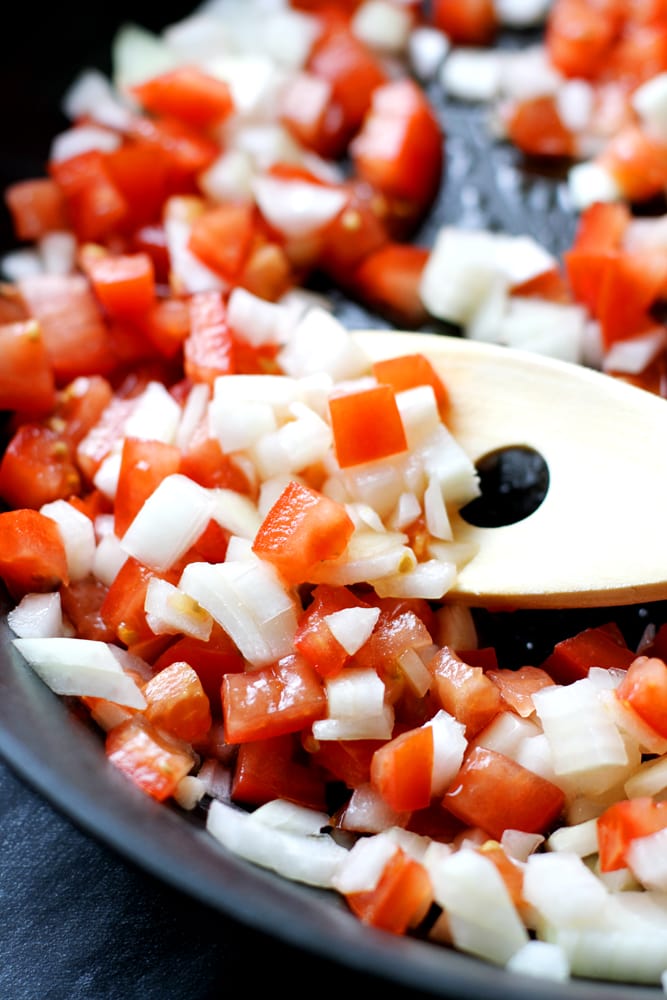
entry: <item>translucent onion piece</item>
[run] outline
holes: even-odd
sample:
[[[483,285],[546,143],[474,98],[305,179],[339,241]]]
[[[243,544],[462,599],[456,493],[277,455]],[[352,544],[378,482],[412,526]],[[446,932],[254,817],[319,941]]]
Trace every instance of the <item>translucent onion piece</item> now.
[[[210,492],[178,472],[163,479],[141,508],[129,526],[121,541],[124,551],[158,572],[168,569],[190,548],[206,527],[213,513],[213,501]]]
[[[96,544],[94,528],[91,519],[64,499],[58,499],[45,504],[40,508],[40,512],[55,522],[64,545],[70,581],[74,582],[82,580],[90,574],[94,563]]]
[[[52,593],[31,593],[24,595],[16,606],[10,609],[7,614],[7,624],[16,636],[22,638],[46,638],[66,635],[63,622],[61,601],[59,592]]]

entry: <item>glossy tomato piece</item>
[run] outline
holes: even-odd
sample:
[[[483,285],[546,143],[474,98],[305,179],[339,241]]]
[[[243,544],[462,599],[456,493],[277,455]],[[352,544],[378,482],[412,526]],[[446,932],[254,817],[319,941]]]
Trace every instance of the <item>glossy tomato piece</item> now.
[[[436,27],[443,31],[453,43],[460,45],[486,45],[492,42],[497,32],[499,25],[493,0],[433,0],[431,7],[431,18]]]
[[[622,22],[618,4],[604,2],[594,5],[584,0],[557,0],[552,9],[548,20],[545,39],[549,58],[556,69],[566,77],[596,79],[603,70],[618,37]]]
[[[63,541],[55,521],[35,510],[23,509],[0,512],[0,576],[12,596],[18,600],[26,594],[32,592],[46,592],[55,590],[64,582],[68,581],[67,560]]]
[[[49,356],[38,323],[32,319],[0,324],[0,410],[17,411],[29,417],[46,416],[53,408],[56,400],[54,375]]]
[[[321,810],[326,809],[326,788],[322,774],[315,768],[299,759],[299,747],[291,733],[280,736],[243,743],[238,749],[231,791],[231,797],[234,801],[248,805],[258,806],[278,798],[285,799],[312,809]]]
[[[250,254],[256,229],[256,218],[253,206],[240,203],[227,203],[206,209],[194,219],[188,243],[189,249],[202,261],[224,279],[230,282],[237,282]]]
[[[414,328],[421,326],[427,320],[427,312],[423,304],[420,291],[422,274],[430,252],[425,248],[402,243],[390,242],[366,256],[354,274],[352,284],[360,298],[380,313],[403,327]]]
[[[58,499],[66,499],[80,491],[81,479],[74,462],[70,445],[63,436],[45,423],[23,423],[10,440],[0,462],[0,497],[10,505],[16,508],[26,507],[38,509],[45,503]]]
[[[377,386],[342,393],[329,398],[329,408],[337,461],[342,469],[403,453],[407,450],[407,439],[393,389],[385,383]]]
[[[467,824],[481,828],[498,841],[506,829],[520,830],[529,833],[546,833],[560,816],[565,802],[565,795],[558,786],[524,767],[503,754],[477,745],[467,754],[462,766],[444,797],[443,806]]]
[[[555,98],[551,95],[543,95],[516,102],[505,124],[507,136],[525,155],[536,157],[571,158],[576,155],[577,147],[575,136],[567,127],[560,116]]]
[[[101,608],[108,589],[106,585],[91,575],[79,580],[72,581],[60,587],[60,596],[63,614],[72,625],[79,637],[105,642],[113,642],[116,636],[104,621],[101,614]]]
[[[371,783],[388,805],[396,812],[410,812],[429,806],[431,799],[431,786],[434,752],[433,729],[429,726],[424,726],[403,733],[395,737],[374,753],[371,768]]]
[[[667,184],[667,142],[641,126],[631,125],[616,133],[607,143],[598,158],[598,163],[611,174],[626,200],[633,202],[642,202],[663,193]]]
[[[142,227],[160,224],[163,203],[171,190],[171,180],[168,157],[158,149],[151,148],[146,144],[129,140],[105,155],[105,169],[114,186],[125,202],[125,212],[117,227],[125,235],[132,236]]]
[[[331,677],[337,675],[349,660],[349,655],[333,634],[326,621],[327,616],[343,609],[367,606],[349,588],[320,584],[314,588],[311,601],[300,616],[294,640],[294,649],[313,666],[322,677]]]
[[[77,154],[69,158],[49,163],[49,173],[63,194],[68,219],[80,242],[103,241],[119,229],[125,220],[128,209],[126,199],[114,182],[106,163],[105,154],[95,148]]]
[[[635,656],[634,652],[628,648],[622,634],[615,625],[610,624],[586,629],[556,644],[553,651],[541,665],[553,680],[560,684],[568,684],[587,676],[590,669],[595,666],[609,668],[628,669]]]
[[[114,506],[114,526],[116,535],[121,539],[144,503],[164,478],[179,471],[181,458],[180,451],[176,446],[155,440],[145,440],[127,436],[123,441],[120,466]]]
[[[203,382],[211,386],[219,376],[235,372],[233,337],[227,322],[226,310],[220,293],[216,291],[196,292],[191,296],[189,305],[190,321],[190,332],[184,343],[184,367],[186,375],[194,382]]]
[[[256,555],[272,563],[287,583],[293,585],[307,581],[311,572],[322,561],[336,558],[342,555],[354,530],[354,525],[344,506],[321,493],[292,479],[285,488],[266,515],[255,536],[252,547]]]
[[[597,820],[597,831],[600,868],[602,872],[616,871],[627,866],[627,852],[634,839],[650,835],[667,827],[667,801],[655,802],[651,797],[641,797],[632,799],[619,801],[607,808]]]
[[[333,780],[343,783],[347,788],[352,789],[370,783],[372,757],[376,751],[382,747],[384,741],[376,740],[333,740],[317,741],[309,734],[302,739],[305,749],[312,760]]]
[[[10,213],[16,238],[21,241],[36,241],[48,233],[69,229],[64,196],[61,189],[52,178],[46,177],[18,181],[5,188],[4,198]]]
[[[194,128],[203,129],[219,124],[233,112],[234,105],[229,86],[226,82],[205,72],[194,66],[179,66],[173,69],[147,79],[131,87],[132,94],[145,111],[158,116],[164,115],[182,120]]]
[[[150,581],[156,574],[133,557],[129,557],[124,563],[111,584],[100,609],[103,620],[123,645],[131,647],[142,641],[154,638],[154,634],[148,625],[144,608],[146,593]]]
[[[142,689],[147,702],[145,716],[153,725],[177,738],[191,743],[195,743],[205,738],[212,723],[209,701],[196,671],[185,661],[176,661],[156,672]]]
[[[504,705],[525,719],[534,712],[533,694],[545,687],[555,683],[551,676],[542,668],[529,665],[525,665],[515,670],[507,668],[499,669],[493,668],[489,669],[485,668],[485,675],[498,686]]]
[[[629,706],[642,720],[661,736],[667,737],[667,666],[663,660],[657,657],[639,656],[630,662],[626,674],[616,689],[616,695],[619,700]]]
[[[382,359],[374,362],[372,368],[373,373],[378,382],[390,385],[395,393],[420,386],[432,386],[439,408],[446,413],[449,407],[449,396],[446,386],[430,360],[422,353],[401,355],[402,357]]]
[[[444,646],[435,655],[428,665],[433,675],[436,695],[441,706],[465,726],[468,739],[472,738],[502,710],[502,701],[499,689],[480,667],[471,666],[463,661],[449,647]]]
[[[223,678],[222,691],[223,716],[228,742],[243,743],[299,731],[326,714],[326,696],[321,678],[309,664],[297,656],[289,656],[273,665],[248,672],[228,674]]]
[[[184,661],[196,671],[209,702],[212,714],[218,719],[221,714],[221,688],[223,676],[228,673],[240,673],[244,668],[243,658],[230,638],[218,624],[214,623],[210,638],[206,641],[200,640],[185,636],[178,638],[159,655],[153,664],[154,670],[159,671],[173,663]]]
[[[153,264],[149,255],[144,253],[125,254],[112,254],[101,248],[89,245],[83,248],[79,256],[80,263],[91,283],[94,293],[107,315],[116,318],[131,318],[141,314],[153,306],[156,300],[156,286]]]
[[[194,765],[194,756],[187,744],[172,738],[152,725],[143,717],[136,715],[108,731],[104,750],[108,759],[143,791],[158,801],[163,801],[173,795],[181,779],[187,775]]]
[[[346,899],[351,910],[364,923],[395,934],[405,934],[409,928],[418,926],[426,916],[434,898],[431,882],[424,866],[404,852],[400,847],[395,852],[385,866],[375,889],[347,895]]]

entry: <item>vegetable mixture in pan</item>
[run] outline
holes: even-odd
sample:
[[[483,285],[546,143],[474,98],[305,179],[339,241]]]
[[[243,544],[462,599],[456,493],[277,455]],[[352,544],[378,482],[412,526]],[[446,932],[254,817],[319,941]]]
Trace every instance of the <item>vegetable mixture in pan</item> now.
[[[69,697],[100,732],[108,760],[148,795],[195,812],[225,848],[291,879],[338,892],[359,920],[390,933],[415,935],[526,974],[667,984],[667,626],[650,618],[631,641],[614,617],[589,623],[531,661],[503,654],[482,627],[485,612],[447,598],[460,568],[476,555],[452,530],[452,515],[480,495],[478,472],[450,430],[447,378],[422,351],[378,358],[334,314],[322,289],[336,287],[394,326],[492,340],[598,368],[662,396],[666,362],[667,223],[660,204],[667,187],[667,4],[661,0],[481,0],[218,1],[155,34],[129,23],[114,38],[112,77],[84,68],[62,100],[71,125],[53,139],[43,175],[13,183],[4,194],[18,247],[4,256],[0,304],[0,409],[6,413],[6,443],[0,464],[0,577],[14,602],[9,618],[16,649],[54,692]],[[447,177],[447,129],[428,97],[435,86],[459,102],[485,102],[493,137],[564,171],[564,193],[579,216],[575,239],[561,259],[528,236],[444,224],[429,247],[413,241]],[[539,42],[496,48],[501,29],[542,25]]]

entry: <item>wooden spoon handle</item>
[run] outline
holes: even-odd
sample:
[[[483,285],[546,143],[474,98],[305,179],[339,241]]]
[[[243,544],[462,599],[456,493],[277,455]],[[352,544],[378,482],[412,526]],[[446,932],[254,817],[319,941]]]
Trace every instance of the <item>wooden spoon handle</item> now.
[[[589,607],[638,603],[667,597],[667,400],[590,369],[501,346],[435,334],[371,331],[357,334],[364,349],[375,359],[422,352],[433,362],[449,390],[452,403],[451,429],[473,462],[499,448],[524,445],[541,453],[549,468],[549,489],[543,502],[527,519],[498,528],[475,527],[456,514],[451,518],[456,538],[479,546],[478,554],[461,570],[451,595],[469,604],[503,608]]]

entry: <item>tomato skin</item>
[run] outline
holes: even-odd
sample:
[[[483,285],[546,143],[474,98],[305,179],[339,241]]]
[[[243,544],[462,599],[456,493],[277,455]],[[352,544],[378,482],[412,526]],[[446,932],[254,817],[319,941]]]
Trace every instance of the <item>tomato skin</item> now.
[[[489,45],[495,37],[499,25],[492,0],[434,0],[431,6],[431,17],[435,26],[445,33],[453,43],[461,45]]]
[[[337,461],[342,469],[398,454],[407,450],[407,440],[393,390],[390,386],[382,384],[365,389],[343,393],[329,399],[329,408]]]
[[[598,666],[626,670],[636,656],[627,646],[620,631],[614,625],[605,625],[592,627],[558,643],[541,666],[557,684],[568,684],[587,676],[591,667]]]
[[[203,382],[212,387],[216,378],[222,375],[231,374],[235,371],[233,338],[227,322],[225,306],[218,291],[194,293],[189,300],[190,332],[184,343],[184,364],[185,374],[194,382]]]
[[[392,242],[365,256],[352,279],[352,285],[355,291],[364,301],[389,318],[410,328],[422,325],[427,320],[427,314],[422,302],[420,292],[421,277],[428,258],[427,248]]]
[[[229,116],[234,107],[229,86],[224,82],[192,66],[181,66],[148,79],[132,87],[131,92],[146,112],[156,115],[173,116],[198,129],[205,129],[222,121]]]
[[[228,742],[243,743],[299,731],[326,713],[326,696],[321,679],[309,664],[297,656],[291,656],[268,667],[245,673],[226,674],[223,679],[222,692],[223,718]]]
[[[369,891],[350,894],[346,897],[350,909],[364,923],[398,935],[404,934],[411,927],[417,926],[425,917],[433,901],[433,890],[426,869],[418,862],[406,854],[401,848],[397,848],[385,867],[376,888]]]
[[[532,695],[544,687],[553,685],[555,681],[543,668],[527,665],[515,670],[506,668],[500,669],[485,669],[485,675],[499,687],[503,704],[520,716],[525,718],[531,715],[534,710]]]
[[[556,101],[550,94],[519,101],[512,110],[506,125],[508,139],[528,156],[541,157],[571,158],[576,155],[576,143],[574,135],[564,124],[558,112]]]
[[[616,697],[631,708],[642,720],[661,736],[667,737],[667,666],[664,660],[657,657],[639,656],[632,660],[623,679],[616,689]]]
[[[54,376],[49,357],[37,322],[32,319],[0,324],[0,410],[14,410],[31,417],[44,416],[52,410],[56,400]]]
[[[61,583],[68,581],[67,562],[64,545],[56,522],[32,508],[0,512],[0,575],[12,597],[18,600],[26,594],[33,592],[49,592],[57,589]]]
[[[255,209],[250,205],[230,203],[207,209],[194,219],[188,245],[190,250],[209,267],[227,281],[237,282],[251,250],[256,227]]]
[[[126,254],[111,254],[101,248],[89,245],[83,248],[79,256],[81,266],[88,277],[98,300],[108,315],[119,319],[136,317],[153,306],[156,300],[155,276],[151,258],[146,253]]]
[[[154,727],[144,718],[135,715],[108,731],[105,744],[105,753],[110,762],[127,776],[143,791],[158,801],[164,801],[173,795],[180,780],[188,774],[194,763],[194,756],[185,743],[175,740]]]
[[[466,726],[466,736],[470,740],[502,710],[502,699],[497,685],[487,677],[482,668],[470,666],[462,660],[448,647],[444,646],[435,655],[428,665],[434,677],[436,694],[441,706]]]
[[[153,725],[186,742],[195,743],[205,738],[212,724],[212,720],[209,702],[197,673],[189,664],[183,661],[177,661],[159,671],[148,681],[143,690],[147,703],[145,716]]]
[[[530,833],[545,833],[557,819],[563,809],[565,797],[561,789],[550,781],[530,771],[504,755],[495,751],[477,746],[467,753],[461,768],[443,799],[443,806],[460,819],[472,826],[480,827],[496,840],[500,840],[505,829],[517,829]]]
[[[13,507],[18,508],[26,507],[38,509],[45,503],[58,499],[66,499],[79,492],[81,484],[80,476],[74,463],[70,446],[65,437],[45,424],[30,422],[21,425],[11,439],[0,461],[0,497]]]
[[[605,872],[615,871],[627,866],[626,854],[634,839],[649,835],[667,827],[667,801],[656,802],[648,796],[618,801],[606,809],[597,820],[597,832],[599,851],[600,871]]]
[[[434,750],[433,731],[429,725],[405,732],[395,737],[374,753],[371,766],[371,782],[388,805],[396,812],[411,812],[428,806],[431,800],[431,782]]]
[[[342,555],[354,530],[354,525],[343,505],[310,488],[292,480],[285,488],[266,515],[255,536],[252,547],[254,554],[272,563],[287,583],[293,585],[304,582],[319,563]]]
[[[281,797],[311,809],[326,810],[325,782],[318,770],[299,761],[297,745],[291,733],[241,744],[238,749],[231,791],[232,800],[243,804],[258,806]]]

